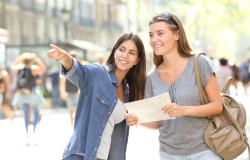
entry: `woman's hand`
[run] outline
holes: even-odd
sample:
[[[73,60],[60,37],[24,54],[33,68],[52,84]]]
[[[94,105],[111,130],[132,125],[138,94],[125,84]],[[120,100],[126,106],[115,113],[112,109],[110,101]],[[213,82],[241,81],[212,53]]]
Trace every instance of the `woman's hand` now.
[[[125,115],[125,119],[128,126],[133,126],[138,124],[138,120],[139,121],[137,116],[133,114],[128,113]]]
[[[166,113],[171,117],[177,117],[182,116],[184,115],[184,111],[185,107],[181,107],[175,103],[171,103],[162,108],[162,111]]]
[[[48,57],[53,61],[58,62],[56,61],[61,61],[62,64],[66,70],[70,70],[71,69],[73,65],[73,61],[71,56],[64,50],[60,48],[53,44],[51,44],[49,45],[53,48],[52,49],[48,51]]]
[[[50,47],[52,47],[52,49],[48,51],[48,56],[51,60],[57,62],[55,61],[59,61],[63,59],[67,54],[67,52],[57,46],[53,44],[50,44]]]

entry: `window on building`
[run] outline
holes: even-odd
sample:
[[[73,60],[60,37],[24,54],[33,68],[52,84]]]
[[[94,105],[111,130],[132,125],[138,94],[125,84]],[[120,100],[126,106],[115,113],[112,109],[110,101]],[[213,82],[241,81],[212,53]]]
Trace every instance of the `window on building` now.
[[[75,19],[76,23],[89,27],[93,27],[95,22],[94,19],[95,21],[95,8],[94,1],[92,0],[77,0],[75,5],[76,6],[75,11]]]
[[[18,44],[19,40],[18,37],[19,39],[19,27],[20,25],[18,19],[17,13],[13,12],[7,12],[5,13],[6,19],[5,17],[6,21],[5,26],[6,28],[9,32],[9,39],[8,43],[11,44]]]
[[[44,39],[46,37],[43,35],[45,35],[44,31],[45,23],[43,18],[39,18],[38,20],[37,18],[36,27],[35,33],[36,35],[36,39],[37,43],[42,43],[47,41]]]
[[[49,27],[50,31],[49,32],[49,39],[53,42],[55,42],[57,40],[56,33],[56,24],[52,22],[50,22]]]
[[[45,4],[45,0],[35,0],[35,8],[37,12],[39,12],[44,13],[46,8],[44,7],[46,7]]]
[[[20,2],[19,0],[20,6],[23,10],[32,10],[33,8],[33,0],[21,0]]]

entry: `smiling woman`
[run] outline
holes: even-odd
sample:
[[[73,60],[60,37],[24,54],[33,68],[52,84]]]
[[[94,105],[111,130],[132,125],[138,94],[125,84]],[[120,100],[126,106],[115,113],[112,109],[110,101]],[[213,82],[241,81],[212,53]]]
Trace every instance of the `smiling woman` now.
[[[149,28],[150,44],[153,50],[153,58],[155,66],[147,75],[145,89],[145,97],[152,97],[167,92],[169,92],[172,103],[163,107],[162,110],[172,117],[176,117],[175,119],[144,124],[146,127],[159,129],[160,159],[163,160],[167,160],[171,159],[176,160],[183,159],[198,160],[209,159],[218,160],[222,159],[218,155],[208,148],[204,141],[203,136],[205,129],[208,124],[208,116],[216,115],[221,113],[223,108],[221,103],[219,87],[215,75],[213,68],[208,59],[204,56],[199,56],[199,64],[201,68],[202,85],[204,86],[206,93],[209,98],[209,103],[202,105],[200,101],[195,76],[193,69],[193,62],[194,58],[191,47],[189,46],[183,26],[177,16],[171,13],[163,13],[153,17],[149,24]],[[128,124],[131,125],[137,124],[138,120],[136,116],[131,116],[126,119]]]
[[[126,113],[125,102],[138,100],[144,98],[144,92],[146,65],[145,53],[143,44],[141,40],[137,35],[130,33],[121,36],[115,44],[107,61],[105,66],[94,64],[83,65],[74,58],[68,53],[55,45],[51,45],[52,49],[48,53],[49,58],[54,61],[60,61],[62,64],[62,74],[76,86],[80,89],[80,94],[76,110],[74,130],[71,138],[64,152],[63,159],[66,160],[93,160],[97,159],[106,160],[126,160],[126,150],[128,135],[128,128],[124,119]]]
[[[204,55],[199,58],[199,62],[202,72],[202,82],[207,94],[209,98],[209,103],[204,105],[200,103],[193,67],[193,61],[194,57],[191,52],[192,50],[188,43],[184,29],[180,21],[177,16],[171,13],[163,13],[154,17],[149,23],[150,44],[154,52],[154,61],[156,68],[151,70],[147,78],[145,90],[145,96],[148,97],[154,96],[169,91],[172,103],[164,107],[163,111],[176,118],[169,121],[162,121],[157,125],[160,129],[160,133],[159,137],[160,143],[160,160],[179,159],[183,156],[190,160],[194,159],[198,160],[207,159],[217,160],[221,159],[218,155],[208,148],[204,141],[203,136],[204,131],[208,124],[208,116],[216,115],[222,113],[222,105],[220,97],[220,92],[213,68],[209,61]]]

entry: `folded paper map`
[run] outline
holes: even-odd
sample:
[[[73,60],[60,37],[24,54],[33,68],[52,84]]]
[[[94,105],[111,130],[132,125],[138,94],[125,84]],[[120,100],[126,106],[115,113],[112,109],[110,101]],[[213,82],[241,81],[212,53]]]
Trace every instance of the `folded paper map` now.
[[[128,111],[128,113],[134,114],[138,117],[139,121],[139,123],[145,123],[164,120],[171,119],[173,119],[173,117],[169,117],[168,114],[163,112],[162,109],[166,105],[171,103],[170,97],[168,92],[165,93],[154,97],[148,98],[141,100],[136,101],[127,103],[125,104]]]

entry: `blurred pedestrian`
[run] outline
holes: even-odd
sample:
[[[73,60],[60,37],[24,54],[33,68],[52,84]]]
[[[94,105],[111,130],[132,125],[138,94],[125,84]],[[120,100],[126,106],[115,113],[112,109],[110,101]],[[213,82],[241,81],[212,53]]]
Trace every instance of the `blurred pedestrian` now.
[[[12,71],[16,74],[17,78],[17,91],[14,97],[12,104],[16,107],[20,107],[23,109],[24,117],[24,122],[27,135],[27,140],[26,144],[29,145],[31,141],[33,141],[35,135],[36,127],[39,121],[39,115],[40,117],[39,108],[42,103],[42,102],[39,96],[35,91],[35,75],[41,75],[45,73],[45,66],[41,59],[34,53],[25,52],[18,57],[17,58],[12,66]]]
[[[3,66],[0,66],[0,106],[3,111],[5,115],[8,119],[13,120],[14,114],[14,113],[10,105],[10,99],[11,95],[10,88],[11,82],[8,72],[1,67]]]
[[[59,68],[56,64],[55,66],[52,66],[52,68],[50,68],[47,74],[47,81],[46,81],[49,92],[51,92],[51,96],[52,104],[53,108],[57,108],[64,107],[65,105],[63,101],[61,100],[60,95],[60,90],[59,86],[60,82],[60,77]]]
[[[234,91],[235,93],[233,94],[237,95],[238,93],[237,94],[238,90],[238,87],[239,83],[238,85],[239,81],[239,67],[235,64],[234,63],[231,67],[233,77],[232,75],[233,78],[232,83],[232,84],[234,87]]]
[[[144,47],[142,41],[137,35],[131,33],[129,34],[123,34],[118,40],[114,46],[108,59],[106,67],[96,64],[82,65],[73,58],[65,51],[54,45],[50,45],[53,49],[48,52],[49,58],[55,61],[60,61],[62,64],[62,74],[66,74],[67,78],[74,84],[78,86],[80,90],[80,94],[77,107],[73,134],[65,150],[63,157],[64,160],[94,160],[99,159],[108,160],[125,160],[128,135],[128,128],[124,119],[124,117],[126,110],[124,103],[130,101],[138,100],[143,98],[144,91],[146,64]]]
[[[215,69],[217,79],[219,84],[219,85],[221,92],[223,88],[226,83],[231,76],[232,79],[233,75],[232,70],[228,63],[228,60],[225,58],[220,58],[219,61],[219,65],[216,70]]]
[[[244,62],[239,65],[239,77],[241,81],[243,84],[244,89],[246,96],[248,93],[248,89],[250,82],[250,59],[248,59],[248,60]]]

